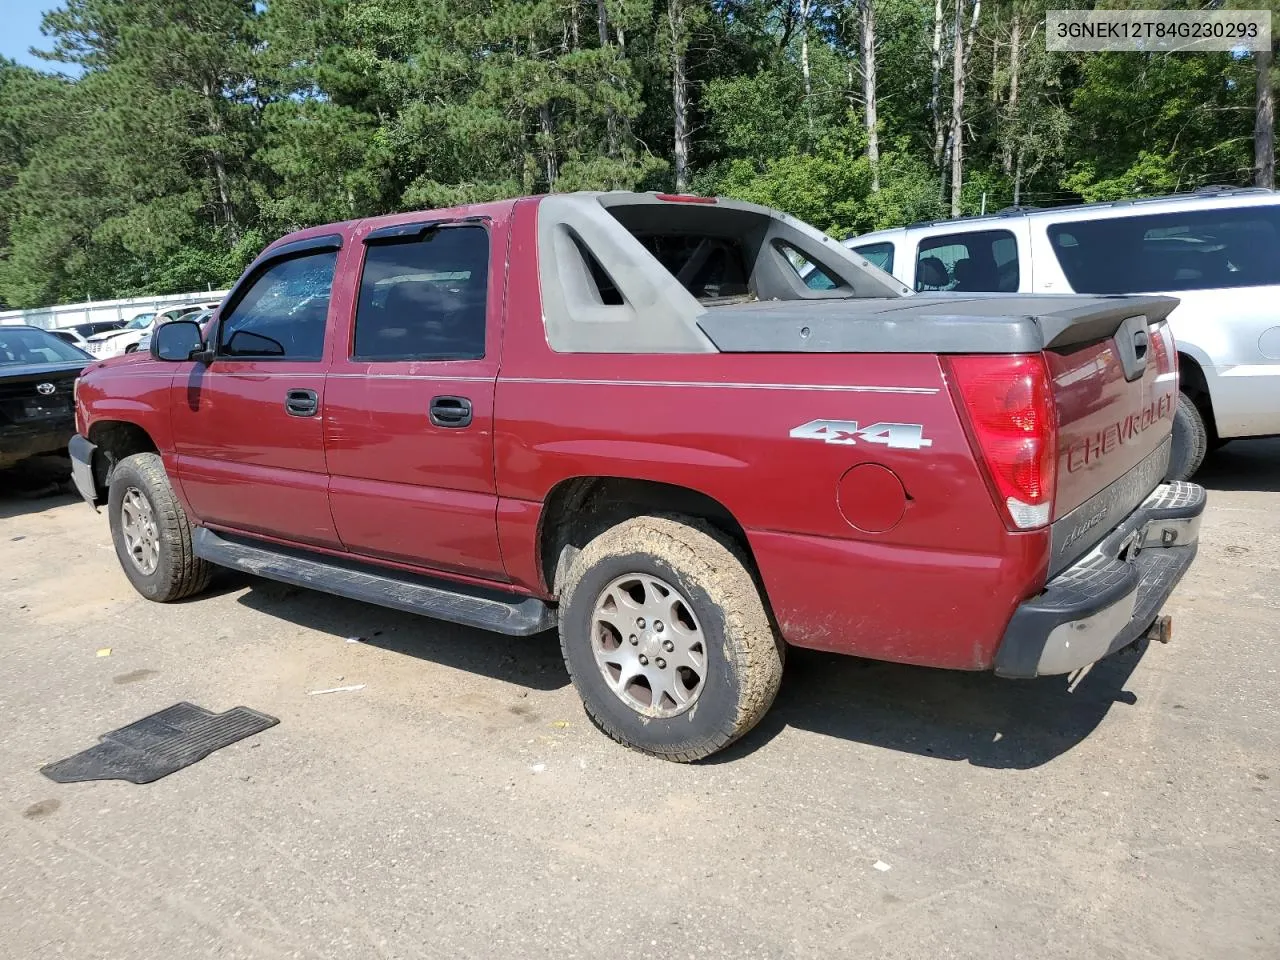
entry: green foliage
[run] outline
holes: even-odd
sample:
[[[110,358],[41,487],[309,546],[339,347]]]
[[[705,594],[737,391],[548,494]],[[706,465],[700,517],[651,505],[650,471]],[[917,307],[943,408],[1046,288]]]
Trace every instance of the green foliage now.
[[[75,81],[0,60],[0,303],[19,306],[226,286],[269,239],[305,225],[545,191],[673,187],[673,66],[678,54],[687,74],[692,186],[782,208],[838,236],[945,215],[943,173],[935,164],[932,68],[933,4],[930,0],[875,0],[879,166],[872,178],[863,100],[859,0],[802,7],[797,0],[187,0],[66,0],[45,19],[50,59],[79,67]],[[1251,180],[1255,62],[1230,55],[1048,54],[1042,24],[1048,0],[985,2],[967,75],[962,206],[967,214],[1010,204],[1109,199]],[[949,114],[953,0],[944,0],[939,114]],[[1016,72],[1010,56],[1014,22],[1021,31]]]

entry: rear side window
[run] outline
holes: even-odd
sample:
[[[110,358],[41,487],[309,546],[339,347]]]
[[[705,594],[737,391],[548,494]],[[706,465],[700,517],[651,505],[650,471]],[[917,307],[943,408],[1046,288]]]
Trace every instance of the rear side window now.
[[[329,303],[337,255],[335,250],[300,255],[273,263],[261,273],[222,321],[219,336],[219,354],[226,357],[262,359],[322,360]]]
[[[1016,239],[1011,232],[1004,230],[991,230],[936,236],[922,240],[918,249],[915,287],[917,291],[999,292],[1017,292],[1019,284],[1019,265]]]
[[[1280,206],[1177,212],[1050,225],[1047,232],[1054,252],[1072,289],[1078,293],[1113,294],[1215,289],[1280,284]]]
[[[873,265],[888,273],[892,273],[894,264],[894,244],[890,242],[880,242],[854,247],[853,251],[866,259]]]
[[[353,359],[376,362],[475,359],[484,357],[489,244],[486,228],[468,225],[434,229],[414,238],[368,244],[356,315]]]

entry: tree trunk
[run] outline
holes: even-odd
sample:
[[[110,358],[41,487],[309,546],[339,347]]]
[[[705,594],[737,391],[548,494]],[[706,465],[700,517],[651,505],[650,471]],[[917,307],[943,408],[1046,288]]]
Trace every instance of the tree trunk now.
[[[1014,170],[1014,180],[1013,205],[1016,207],[1021,205],[1021,193],[1023,174],[1023,155],[1020,147],[1016,152],[1016,162]]]
[[[1010,124],[1016,131],[1019,88],[1019,77],[1021,46],[1021,18],[1015,10],[1010,39],[1009,64],[1010,78],[1008,103],[1006,113]],[[1014,157],[1012,138],[1006,135],[1006,141],[1003,148],[1002,163],[1003,172],[1007,175],[1012,172]]]
[[[801,40],[801,66],[805,98],[805,107],[809,142],[811,147],[814,139],[813,109],[812,104],[812,86],[808,39],[808,29],[812,0],[799,0],[799,25]]]
[[[684,5],[685,0],[668,0],[667,14],[671,45],[673,110],[674,118],[674,163],[675,191],[684,193],[688,188],[690,144],[690,134],[688,122],[689,92],[686,57],[688,41]]]
[[[956,0],[955,34],[953,56],[953,96],[951,116],[951,216],[956,217],[961,216],[961,203],[963,180],[963,150],[964,144],[963,111],[967,68],[981,7],[981,0],[974,0],[967,36],[962,36],[964,8],[964,0]]]
[[[934,128],[934,138],[933,160],[935,167],[941,168],[945,134],[941,111],[941,103],[940,99],[941,89],[943,10],[942,0],[935,0],[934,17],[934,28],[932,44],[932,90],[930,102],[930,110]]]
[[[219,212],[223,222],[228,228],[229,238],[233,244],[238,241],[239,237],[227,171],[223,152],[215,146],[210,151],[209,162],[213,173],[218,199]],[[223,127],[214,102],[214,93],[216,86],[212,81],[206,80],[202,84],[202,91],[209,109],[208,129],[216,143],[223,133]]]
[[[544,166],[548,193],[554,192],[558,174],[558,166],[554,143],[554,128],[550,103],[544,103],[538,109],[540,129],[545,139],[544,156]]]
[[[606,113],[606,122],[607,128],[606,147],[608,156],[617,157],[620,151],[618,119],[614,110],[610,107]],[[609,25],[607,11],[604,0],[596,0],[597,21],[599,42],[601,49],[606,49],[611,46],[608,32]],[[609,79],[611,84],[617,84],[617,78],[611,68]]]
[[[1254,139],[1255,156],[1254,167],[1256,186],[1271,188],[1275,187],[1274,118],[1274,94],[1271,81],[1272,50],[1255,52],[1256,66],[1256,105]]]
[[[949,141],[951,160],[951,201],[950,210],[952,218],[960,216],[963,173],[963,140],[962,117],[965,80],[963,63],[964,51],[963,22],[964,0],[955,0],[955,33],[953,43],[953,83]]]
[[[867,137],[867,156],[871,170],[872,179],[871,192],[878,192],[880,188],[879,175],[879,158],[877,100],[875,16],[873,0],[859,0],[861,15],[861,46],[865,112],[864,112]]]

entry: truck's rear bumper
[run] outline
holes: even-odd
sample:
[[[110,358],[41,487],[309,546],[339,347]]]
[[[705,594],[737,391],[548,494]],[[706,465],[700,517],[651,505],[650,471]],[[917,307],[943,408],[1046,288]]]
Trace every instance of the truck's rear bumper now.
[[[1024,678],[1073,672],[1127,645],[1146,631],[1194,558],[1197,549],[1199,522],[1207,501],[1204,489],[1193,483],[1177,482],[1158,486],[1135,511],[1089,553],[1048,582],[1042,593],[1020,605],[1011,619],[995,659],[995,671],[1002,676]]]

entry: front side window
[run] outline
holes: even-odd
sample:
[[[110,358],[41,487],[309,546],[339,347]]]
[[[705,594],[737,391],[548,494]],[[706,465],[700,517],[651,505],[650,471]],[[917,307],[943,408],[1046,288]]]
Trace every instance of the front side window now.
[[[1280,284],[1280,205],[1228,209],[1188,211],[1055,224],[1048,227],[1049,240],[1073,292],[1103,294],[1145,293],[1258,286]]]
[[[336,250],[301,255],[274,262],[258,275],[246,293],[222,319],[219,336],[219,355],[230,358],[305,360],[322,360],[331,289],[337,260]]]
[[[890,242],[880,242],[854,247],[852,251],[866,259],[873,265],[888,273],[892,273],[894,264],[894,244]]]
[[[356,315],[353,359],[372,362],[475,359],[484,357],[489,255],[489,235],[484,227],[467,225],[434,229],[408,239],[368,243]]]
[[[1011,232],[1004,230],[990,230],[935,236],[921,241],[917,256],[916,291],[997,292],[1017,292],[1019,284],[1019,268],[1016,239]]]

